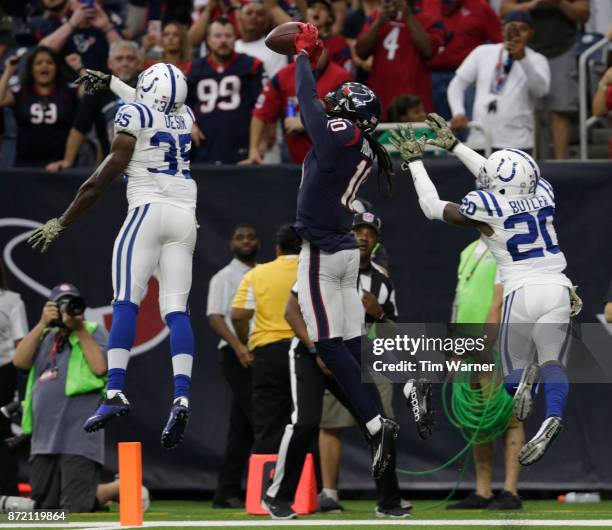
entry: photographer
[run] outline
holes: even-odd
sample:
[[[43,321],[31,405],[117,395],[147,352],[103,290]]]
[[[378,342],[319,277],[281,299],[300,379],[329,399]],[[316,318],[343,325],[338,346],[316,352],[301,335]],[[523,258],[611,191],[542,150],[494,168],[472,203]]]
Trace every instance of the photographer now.
[[[104,461],[104,431],[86,434],[81,427],[97,403],[106,383],[105,375],[107,368],[105,356],[107,337],[106,331],[95,323],[83,319],[85,304],[74,285],[64,283],[53,288],[49,300],[44,306],[40,321],[19,343],[13,361],[17,368],[29,371],[23,410],[22,428],[25,434],[31,434],[31,474],[32,498],[39,509],[66,509],[72,512],[90,512],[96,508],[96,491],[99,481],[100,468]]]
[[[0,259],[0,408],[0,460],[0,493],[17,494],[17,461],[15,456],[2,441],[12,436],[10,414],[17,386],[17,374],[12,362],[15,349],[19,342],[27,333],[27,322],[24,304],[20,295],[7,289],[5,267]]]

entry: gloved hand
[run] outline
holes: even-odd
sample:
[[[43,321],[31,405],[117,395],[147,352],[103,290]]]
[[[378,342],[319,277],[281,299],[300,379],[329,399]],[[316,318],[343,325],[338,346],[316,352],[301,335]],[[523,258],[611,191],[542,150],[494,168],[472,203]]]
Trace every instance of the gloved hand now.
[[[404,162],[402,164],[402,170],[408,170],[407,164],[414,161],[422,159],[424,147],[423,141],[416,139],[413,127],[409,125],[404,127],[400,127],[391,133],[390,142],[395,146]]]
[[[110,74],[106,74],[102,72],[89,69],[85,69],[87,73],[75,80],[75,83],[84,86],[84,90],[86,94],[91,95],[99,91],[106,90],[110,90],[111,76]]]
[[[50,243],[56,239],[65,228],[56,217],[48,221],[42,226],[35,230],[28,240],[28,242],[34,249],[38,249],[40,246],[40,251],[44,253],[47,249]]]
[[[459,142],[448,125],[445,119],[435,113],[429,113],[425,122],[436,133],[436,138],[427,140],[427,144],[432,145],[450,151],[456,146]]]
[[[311,65],[314,67],[318,61],[323,49],[323,42],[318,37],[318,31],[316,27],[309,23],[301,23],[300,27],[303,30],[295,35],[295,44],[296,54],[305,53],[309,57]]]
[[[582,299],[578,296],[576,291],[579,286],[575,286],[570,289],[569,293],[570,299],[570,317],[577,316],[580,312],[583,306]]]

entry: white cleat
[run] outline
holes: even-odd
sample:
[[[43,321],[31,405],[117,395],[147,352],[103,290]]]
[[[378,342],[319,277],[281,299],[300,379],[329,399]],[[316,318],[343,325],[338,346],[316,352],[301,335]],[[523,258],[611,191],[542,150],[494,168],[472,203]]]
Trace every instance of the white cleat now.
[[[563,428],[562,421],[560,417],[553,416],[546,419],[539,430],[531,440],[524,445],[519,454],[519,463],[526,466],[533,464],[543,457],[551,443],[556,438]]]
[[[532,364],[524,369],[523,373],[514,397],[514,413],[518,420],[523,421],[529,417],[532,412],[534,403],[532,392],[533,386],[538,383],[540,370],[538,365]]]

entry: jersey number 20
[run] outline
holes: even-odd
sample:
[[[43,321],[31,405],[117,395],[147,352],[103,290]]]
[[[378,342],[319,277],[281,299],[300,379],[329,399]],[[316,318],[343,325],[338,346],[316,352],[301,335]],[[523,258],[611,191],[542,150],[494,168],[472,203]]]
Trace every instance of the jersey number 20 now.
[[[180,151],[180,156],[185,163],[189,163],[189,153],[191,145],[191,134],[178,134],[178,149],[174,134],[164,131],[159,131],[150,139],[150,146],[159,147],[165,143],[168,147],[164,156],[164,160],[168,165],[168,169],[150,168],[146,168],[153,173],[161,173],[173,176],[177,174],[178,170],[178,156]],[[189,169],[182,169],[182,175],[186,178],[191,178],[191,174]]]
[[[504,226],[507,230],[521,224],[526,224],[529,232],[516,234],[507,241],[507,248],[514,261],[519,261],[532,258],[543,257],[545,252],[542,247],[536,247],[523,251],[519,251],[519,245],[526,245],[535,243],[540,234],[544,240],[546,251],[552,254],[556,254],[560,252],[559,246],[553,242],[547,227],[548,219],[554,217],[554,208],[550,205],[538,211],[537,216],[526,212],[516,214],[509,217],[505,220]]]

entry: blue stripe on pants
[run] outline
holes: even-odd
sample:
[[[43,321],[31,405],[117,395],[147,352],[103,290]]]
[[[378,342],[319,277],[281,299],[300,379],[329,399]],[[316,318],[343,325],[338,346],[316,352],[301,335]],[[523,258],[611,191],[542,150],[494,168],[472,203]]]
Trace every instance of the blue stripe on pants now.
[[[121,263],[122,251],[125,240],[130,230],[132,225],[136,218],[141,207],[136,207],[133,211],[131,219],[129,221],[127,226],[123,232],[120,240],[116,256],[116,297],[119,298],[121,289]]]
[[[147,213],[150,206],[150,204],[146,204],[144,208],[143,212],[138,221],[134,231],[132,234],[128,247],[126,263],[126,288],[125,299],[129,301],[131,293],[131,264],[133,248],[137,235],[143,220]]]
[[[320,285],[320,250],[311,244],[310,249],[309,276],[309,286],[312,304],[314,309],[317,328],[318,340],[328,338],[330,333],[328,321],[322,297]]]

